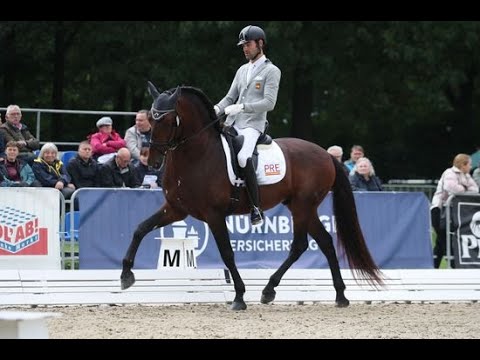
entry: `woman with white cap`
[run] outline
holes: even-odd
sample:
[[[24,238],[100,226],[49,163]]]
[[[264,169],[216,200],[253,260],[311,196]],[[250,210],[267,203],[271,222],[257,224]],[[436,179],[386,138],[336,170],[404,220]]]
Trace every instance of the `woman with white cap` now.
[[[113,128],[113,120],[109,117],[102,117],[97,121],[96,125],[99,131],[89,136],[89,140],[92,147],[93,158],[97,159],[103,155],[112,154],[112,156],[121,148],[126,146],[126,142]]]

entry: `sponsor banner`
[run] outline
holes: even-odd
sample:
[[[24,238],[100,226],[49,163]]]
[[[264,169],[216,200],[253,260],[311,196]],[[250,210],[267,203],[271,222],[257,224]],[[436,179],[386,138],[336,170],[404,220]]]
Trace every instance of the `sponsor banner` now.
[[[381,268],[433,268],[430,234],[429,201],[423,193],[405,192],[357,192],[355,197],[360,223],[372,256]],[[81,214],[79,227],[80,247],[80,269],[121,269],[123,259],[129,246],[136,227],[149,216],[158,211],[164,201],[163,192],[159,190],[119,189],[80,189],[78,194]],[[239,268],[277,268],[287,258],[293,236],[293,225],[290,212],[283,205],[279,205],[266,211],[264,225],[254,227],[250,225],[249,215],[227,216],[226,221],[236,262]],[[206,224],[188,216],[184,221],[180,221],[149,233],[142,242],[136,255],[134,269],[157,269],[161,238],[194,239],[198,268],[225,268],[214,239]],[[308,236],[308,249],[292,267],[296,268],[329,268],[326,259],[313,239]],[[330,193],[318,209],[319,219],[331,235],[336,246],[335,218],[332,213],[332,201]],[[341,268],[348,268],[346,261],[339,253],[339,260]]]
[[[451,238],[452,247],[456,268],[480,268],[480,197],[469,195],[457,195],[452,199],[451,216],[451,223],[453,236]]]
[[[5,269],[61,269],[59,230],[60,208],[60,193],[57,189],[37,188],[0,188],[0,268]]]
[[[80,269],[121,269],[123,259],[132,239],[136,227],[155,212],[159,210],[164,201],[163,191],[159,189],[136,189],[122,188],[108,189],[98,188],[92,189],[82,188],[77,190],[75,196],[79,201],[79,261]],[[159,230],[148,233],[143,240],[135,258],[135,269],[153,269],[157,268],[160,246],[160,241],[154,238],[159,237]]]

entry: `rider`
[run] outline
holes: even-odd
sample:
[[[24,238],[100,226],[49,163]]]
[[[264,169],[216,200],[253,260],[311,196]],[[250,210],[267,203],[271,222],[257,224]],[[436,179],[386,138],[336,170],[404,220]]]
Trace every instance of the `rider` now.
[[[276,103],[281,75],[281,71],[265,56],[266,38],[264,31],[258,26],[249,25],[242,29],[239,35],[239,41],[237,45],[242,47],[245,56],[248,62],[240,67],[237,71],[227,95],[214,107],[217,117],[224,112],[227,116],[225,125],[234,127],[239,134],[244,136],[243,146],[238,154],[238,164],[244,169],[246,186],[252,208],[251,213],[251,221],[253,225],[263,224],[263,214],[260,208],[257,179],[252,161],[252,155],[258,138],[265,131],[267,116],[267,112],[273,110]]]

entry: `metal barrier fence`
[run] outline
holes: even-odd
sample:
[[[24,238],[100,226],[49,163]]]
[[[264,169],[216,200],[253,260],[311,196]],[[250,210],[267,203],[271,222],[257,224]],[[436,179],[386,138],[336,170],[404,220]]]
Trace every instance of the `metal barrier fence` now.
[[[382,188],[386,191],[401,192],[399,191],[416,192],[424,192],[430,202],[436,190],[436,185],[432,185],[410,184],[384,184]]]
[[[28,108],[21,108],[22,113],[35,113],[36,117],[35,136],[40,142],[42,144],[49,141],[53,142],[57,145],[78,145],[81,141],[73,142],[64,142],[52,140],[42,140],[41,133],[42,114],[64,114],[87,115],[100,115],[104,116],[111,115],[136,115],[136,112],[107,111],[77,110],[70,110],[50,109]],[[0,111],[6,111],[6,107],[0,107]],[[94,120],[91,124],[95,124]]]

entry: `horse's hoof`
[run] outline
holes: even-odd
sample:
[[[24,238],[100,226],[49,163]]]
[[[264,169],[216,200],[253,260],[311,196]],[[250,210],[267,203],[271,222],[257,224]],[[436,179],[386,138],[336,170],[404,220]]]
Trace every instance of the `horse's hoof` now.
[[[132,271],[130,270],[124,271],[126,270],[123,270],[121,276],[121,289],[123,290],[127,289],[132,286],[135,282],[135,277]]]
[[[240,310],[246,310],[247,308],[247,306],[245,302],[242,302],[234,301],[231,306],[231,310],[239,311]]]
[[[273,301],[275,301],[274,300],[276,296],[276,293],[273,289],[272,291],[266,292],[262,292],[262,295],[260,301],[263,304],[267,304]]]
[[[336,301],[336,307],[343,308],[348,307],[350,303],[348,299],[342,299],[344,300],[340,300]]]

